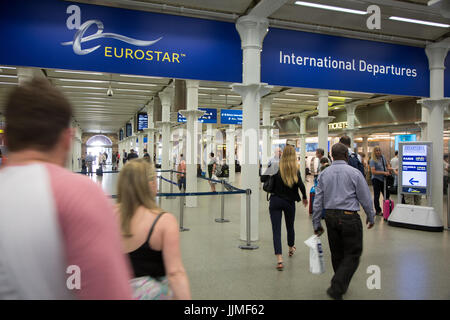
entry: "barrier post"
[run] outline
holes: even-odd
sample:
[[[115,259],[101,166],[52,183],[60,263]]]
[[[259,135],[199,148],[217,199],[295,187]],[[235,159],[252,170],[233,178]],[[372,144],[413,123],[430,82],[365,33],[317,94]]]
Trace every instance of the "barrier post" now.
[[[170,173],[170,193],[173,193],[173,170],[171,170]],[[167,196],[166,199],[172,199],[176,197],[173,196]]]
[[[230,220],[226,219],[224,219],[225,201],[225,194],[222,192],[225,192],[225,181],[223,180],[221,180],[221,184],[222,186],[221,191],[222,189],[221,200],[221,218],[217,219],[215,219],[215,222],[221,223],[230,222]]]
[[[189,230],[188,228],[184,228],[184,196],[180,196],[179,198],[180,200],[180,229],[179,227],[180,232],[186,231],[190,231]]]
[[[251,203],[251,199],[250,197],[251,193],[251,189],[246,189],[246,209],[247,233],[247,244],[245,245],[240,245],[239,248],[242,249],[251,250],[258,249],[259,247],[255,245],[251,245],[251,219],[250,215]]]

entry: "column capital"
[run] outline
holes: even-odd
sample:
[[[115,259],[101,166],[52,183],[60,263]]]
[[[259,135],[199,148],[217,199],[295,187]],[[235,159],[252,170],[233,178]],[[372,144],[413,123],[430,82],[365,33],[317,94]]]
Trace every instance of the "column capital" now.
[[[322,121],[326,121],[326,123],[328,123],[334,119],[336,117],[332,116],[318,116],[320,115],[311,117],[313,119],[319,122]]]
[[[423,121],[419,121],[414,123],[417,125],[423,130],[427,128],[427,122]]]
[[[345,104],[345,105],[347,113],[351,113],[354,114],[357,107],[359,105],[355,103],[349,103]]]
[[[251,48],[262,50],[262,43],[268,31],[269,23],[268,19],[250,15],[246,15],[239,18],[236,23],[236,28],[240,36],[241,40],[241,45],[242,49],[247,49]]]
[[[260,98],[268,94],[273,87],[274,86],[270,86],[266,83],[257,83],[247,84],[235,83],[231,85],[232,91],[237,93],[241,95],[243,97],[251,93],[254,93],[259,94],[259,98]]]
[[[186,89],[198,89],[199,87],[199,80],[186,80]]]
[[[261,99],[261,104],[263,112],[264,111],[266,110],[270,111],[273,101],[274,98],[272,97],[265,97]]]
[[[450,47],[450,41],[447,39],[442,41],[428,45],[425,49],[426,54],[428,58],[429,66],[429,70],[438,69],[444,70],[445,68],[445,64],[444,64],[448,51]]]
[[[186,118],[190,117],[188,116],[194,116],[196,120],[197,119],[202,116],[205,112],[206,111],[198,110],[179,110],[180,113]]]
[[[422,106],[426,107],[430,111],[436,107],[442,107],[443,109],[447,108],[450,104],[450,98],[446,98],[442,99],[421,99],[416,102],[423,105]]]
[[[170,86],[168,87],[166,87],[163,91],[158,94],[161,100],[161,103],[164,108],[165,105],[169,105],[170,106],[173,100],[174,96],[174,88]]]

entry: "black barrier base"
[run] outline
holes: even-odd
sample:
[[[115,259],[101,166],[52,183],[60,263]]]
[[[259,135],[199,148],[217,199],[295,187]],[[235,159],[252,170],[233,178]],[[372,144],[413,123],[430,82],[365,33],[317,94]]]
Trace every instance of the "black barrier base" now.
[[[188,228],[180,227],[179,231],[182,232],[191,230]]]
[[[239,248],[245,250],[254,250],[259,248],[259,246],[251,245],[240,245]]]
[[[222,223],[229,222],[231,221],[227,219],[217,218],[219,219],[215,219],[215,222]]]

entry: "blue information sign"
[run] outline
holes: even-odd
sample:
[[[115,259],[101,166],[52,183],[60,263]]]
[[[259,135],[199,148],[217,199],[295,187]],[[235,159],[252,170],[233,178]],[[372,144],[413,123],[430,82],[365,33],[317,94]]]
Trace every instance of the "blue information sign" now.
[[[138,131],[144,131],[142,130],[148,128],[148,114],[146,113],[139,113],[138,116]]]
[[[429,166],[428,162],[429,158],[430,147],[425,143],[415,142],[417,143],[400,143],[401,153],[400,161],[401,177],[401,187],[403,193],[420,194],[427,194],[429,175],[428,170]]]
[[[234,110],[222,109],[220,113],[221,123],[222,124],[234,124],[241,125],[242,123],[242,110]]]
[[[188,79],[218,81],[241,82],[242,76],[242,54],[240,38],[233,23],[110,7],[56,0],[1,0],[0,5],[0,38],[2,45],[0,52],[0,65],[11,65],[94,71]]]
[[[205,112],[199,119],[198,117],[198,122],[203,123],[217,123],[217,109],[209,108],[198,108],[198,110],[205,111]],[[177,122],[185,122],[188,120],[180,113],[178,113],[178,118]]]
[[[271,28],[264,41],[261,59],[261,80],[272,85],[325,89],[343,90],[428,97],[429,93],[429,69],[427,57],[423,48],[398,45],[319,34],[288,30]]]

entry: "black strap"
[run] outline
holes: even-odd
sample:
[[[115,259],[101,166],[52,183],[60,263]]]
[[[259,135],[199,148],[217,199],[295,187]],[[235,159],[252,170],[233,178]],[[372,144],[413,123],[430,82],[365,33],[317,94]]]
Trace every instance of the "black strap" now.
[[[148,243],[149,241],[154,228],[157,222],[165,212],[164,211],[159,214],[158,215],[152,225],[149,232],[147,239],[145,243]]]

